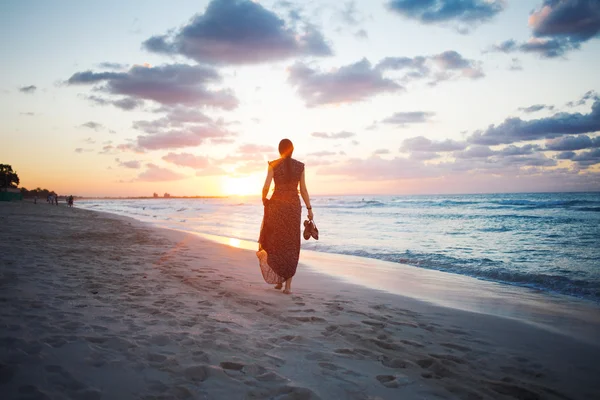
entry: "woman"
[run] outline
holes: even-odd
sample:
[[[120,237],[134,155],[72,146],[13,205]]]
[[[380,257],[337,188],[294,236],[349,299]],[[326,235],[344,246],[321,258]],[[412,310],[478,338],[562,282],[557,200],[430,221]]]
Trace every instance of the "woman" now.
[[[292,142],[288,139],[283,139],[279,144],[280,159],[269,162],[267,178],[263,187],[262,196],[264,207],[264,217],[259,240],[259,250],[257,254],[264,279],[267,283],[276,284],[275,289],[281,289],[285,283],[283,292],[291,295],[291,283],[296,271],[299,257],[300,245],[301,206],[298,194],[298,185],[300,185],[300,193],[308,211],[308,219],[313,220],[313,214],[309,196],[306,186],[304,164],[291,158],[294,148]],[[275,183],[274,191],[270,199],[266,199],[273,179]]]

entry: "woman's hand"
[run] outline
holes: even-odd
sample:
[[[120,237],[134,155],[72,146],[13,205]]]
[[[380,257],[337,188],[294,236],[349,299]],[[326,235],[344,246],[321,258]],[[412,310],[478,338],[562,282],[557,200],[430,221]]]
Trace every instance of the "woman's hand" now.
[[[308,218],[309,220],[313,220],[313,216],[314,217],[312,209],[309,209],[308,212]]]

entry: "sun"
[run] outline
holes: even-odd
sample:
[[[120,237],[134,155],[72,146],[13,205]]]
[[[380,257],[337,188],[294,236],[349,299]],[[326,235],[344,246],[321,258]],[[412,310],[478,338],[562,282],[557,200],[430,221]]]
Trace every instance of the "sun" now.
[[[224,194],[229,196],[234,195],[240,196],[257,195],[261,193],[263,182],[262,183],[263,177],[252,175],[247,176],[239,177],[223,177],[222,189]]]

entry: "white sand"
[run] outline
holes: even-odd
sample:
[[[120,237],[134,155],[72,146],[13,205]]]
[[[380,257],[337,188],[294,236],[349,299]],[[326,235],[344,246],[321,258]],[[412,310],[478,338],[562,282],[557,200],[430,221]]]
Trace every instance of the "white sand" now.
[[[254,252],[210,242],[186,233],[155,229],[126,218],[61,206],[0,202],[0,399],[176,399],[243,399],[247,398],[300,399],[589,399],[600,398],[600,347],[585,335],[565,335],[516,320],[444,307],[343,282],[300,266],[293,285],[295,295],[287,296],[263,283]],[[415,287],[427,292],[427,273],[410,272]],[[592,307],[578,311],[584,314],[598,309]],[[577,316],[579,323],[586,320],[585,314]],[[331,263],[333,258],[323,257],[323,262]]]

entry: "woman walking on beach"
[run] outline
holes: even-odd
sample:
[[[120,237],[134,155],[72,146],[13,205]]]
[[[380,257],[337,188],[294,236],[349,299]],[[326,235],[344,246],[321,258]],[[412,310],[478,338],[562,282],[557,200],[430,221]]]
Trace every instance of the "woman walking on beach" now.
[[[264,208],[264,217],[259,239],[259,250],[257,254],[264,280],[271,284],[276,284],[275,289],[281,289],[285,283],[284,293],[290,294],[292,279],[296,272],[299,257],[300,243],[301,204],[298,195],[298,184],[300,188],[300,193],[308,211],[308,219],[313,220],[313,214],[305,181],[304,163],[291,158],[294,148],[292,142],[288,139],[283,139],[279,144],[280,159],[269,162],[267,177],[262,192],[262,197]],[[274,191],[270,199],[266,199],[273,179],[275,184]]]

